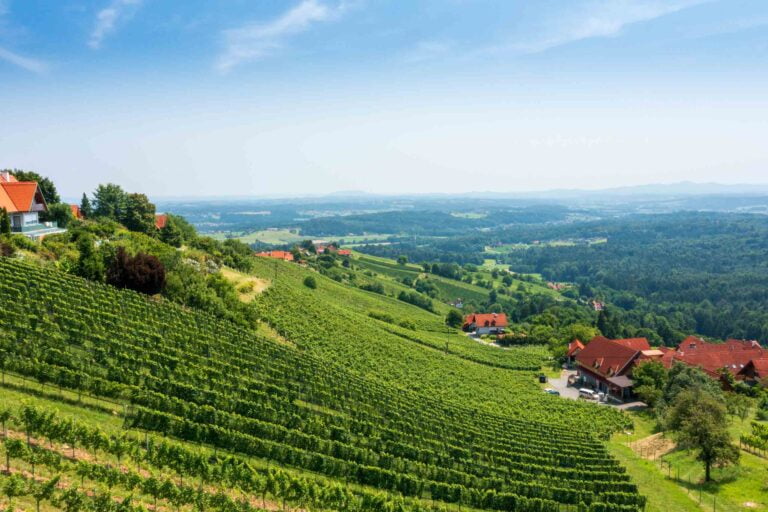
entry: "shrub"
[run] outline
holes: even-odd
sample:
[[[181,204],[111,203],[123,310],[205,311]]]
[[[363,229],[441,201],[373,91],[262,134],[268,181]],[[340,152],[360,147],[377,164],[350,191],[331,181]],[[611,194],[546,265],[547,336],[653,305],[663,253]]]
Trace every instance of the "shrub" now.
[[[314,276],[308,276],[304,279],[303,283],[305,286],[311,289],[315,289],[317,288],[317,284],[316,280]]]
[[[143,253],[138,253],[132,257],[128,254],[124,247],[119,247],[114,259],[107,272],[107,283],[120,288],[126,288],[150,295],[158,293],[162,290],[165,284],[165,268],[161,261],[155,256]]]

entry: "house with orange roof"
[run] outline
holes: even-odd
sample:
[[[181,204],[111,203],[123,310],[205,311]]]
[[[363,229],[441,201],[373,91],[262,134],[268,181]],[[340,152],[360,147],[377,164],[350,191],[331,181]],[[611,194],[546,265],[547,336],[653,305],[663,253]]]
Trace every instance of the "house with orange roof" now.
[[[276,259],[287,261],[294,261],[294,257],[292,253],[287,251],[267,251],[263,252],[256,253],[256,256],[261,257]]]
[[[466,316],[463,326],[464,332],[473,332],[478,335],[493,334],[503,334],[508,324],[507,316],[503,313],[489,313],[485,314],[471,314]]]
[[[12,232],[22,234],[31,238],[40,238],[49,234],[64,232],[65,230],[58,227],[55,222],[40,222],[39,213],[47,211],[47,205],[37,182],[20,182],[8,171],[0,171],[0,208],[4,208],[9,216]]]
[[[569,343],[567,353],[566,352],[567,363],[570,367],[575,361],[576,355],[584,349],[585,345],[578,339],[574,339],[573,341]]]
[[[631,378],[632,369],[636,361],[643,357],[645,352],[651,352],[651,348],[646,338],[634,338],[613,340],[602,336],[596,336],[581,350],[575,356],[578,374],[584,385],[617,399],[624,400],[631,398],[633,382]]]

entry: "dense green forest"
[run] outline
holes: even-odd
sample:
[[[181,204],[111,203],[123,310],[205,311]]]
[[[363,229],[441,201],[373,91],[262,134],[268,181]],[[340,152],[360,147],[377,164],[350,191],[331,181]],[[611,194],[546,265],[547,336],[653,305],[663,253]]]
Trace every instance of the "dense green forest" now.
[[[509,266],[514,272],[541,274],[546,280],[576,284],[575,297],[605,300],[609,305],[607,314],[612,335],[632,334],[641,329],[655,339],[673,343],[692,332],[716,338],[733,337],[768,340],[768,271],[768,220],[765,216],[718,213],[681,213],[659,215],[639,215],[589,222],[509,227],[489,233],[477,233],[434,242],[422,239],[386,246],[365,246],[363,251],[384,256],[407,254],[412,261],[433,261],[459,254],[464,261],[477,263],[488,257]],[[604,239],[604,243],[585,243],[597,239]]]

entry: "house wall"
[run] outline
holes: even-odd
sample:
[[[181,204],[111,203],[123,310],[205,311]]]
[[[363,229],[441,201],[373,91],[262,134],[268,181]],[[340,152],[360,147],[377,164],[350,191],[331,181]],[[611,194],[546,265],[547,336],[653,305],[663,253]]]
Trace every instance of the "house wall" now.
[[[494,326],[492,327],[478,327],[476,330],[477,334],[481,335],[486,334],[497,334],[499,333],[504,329],[499,327]]]

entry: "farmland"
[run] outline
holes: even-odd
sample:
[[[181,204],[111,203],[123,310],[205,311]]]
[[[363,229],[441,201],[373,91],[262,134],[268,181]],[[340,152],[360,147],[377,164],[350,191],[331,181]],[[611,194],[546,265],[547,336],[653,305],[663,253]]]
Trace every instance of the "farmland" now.
[[[258,509],[262,500],[316,508],[378,510],[376,503],[405,510],[428,510],[461,506],[481,509],[560,510],[560,504],[584,504],[596,510],[634,510],[644,502],[600,440],[574,427],[588,418],[603,435],[628,425],[623,415],[613,410],[559,400],[540,393],[532,371],[507,369],[480,362],[492,348],[469,343],[456,353],[430,346],[429,326],[438,327],[439,317],[405,304],[360,291],[318,276],[318,289],[310,290],[299,283],[309,270],[281,262],[275,279],[253,302],[270,328],[297,345],[287,345],[204,314],[148,300],[132,292],[120,291],[29,264],[1,260],[0,296],[7,310],[2,320],[2,352],[16,354],[3,369],[38,384],[14,386],[16,393],[42,394],[69,407],[100,408],[93,403],[110,400],[123,428],[115,422],[86,421],[93,413],[73,418],[50,413],[55,407],[39,399],[32,408],[14,399],[9,426],[52,443],[21,448],[11,442],[12,466],[24,468],[36,460],[41,475],[60,474],[72,489],[70,499],[96,500],[71,475],[80,475],[94,487],[109,486],[116,496],[133,494],[135,502],[179,503],[184,508],[199,502],[211,510]],[[414,316],[418,341],[407,338],[399,328],[373,321],[365,312],[374,305],[394,315]],[[533,366],[543,355],[540,348],[496,352]],[[88,463],[67,457],[64,442],[87,454]],[[109,472],[116,462],[143,470],[119,475]],[[264,261],[253,276],[264,278],[275,270]],[[255,496],[249,505],[243,495]]]

